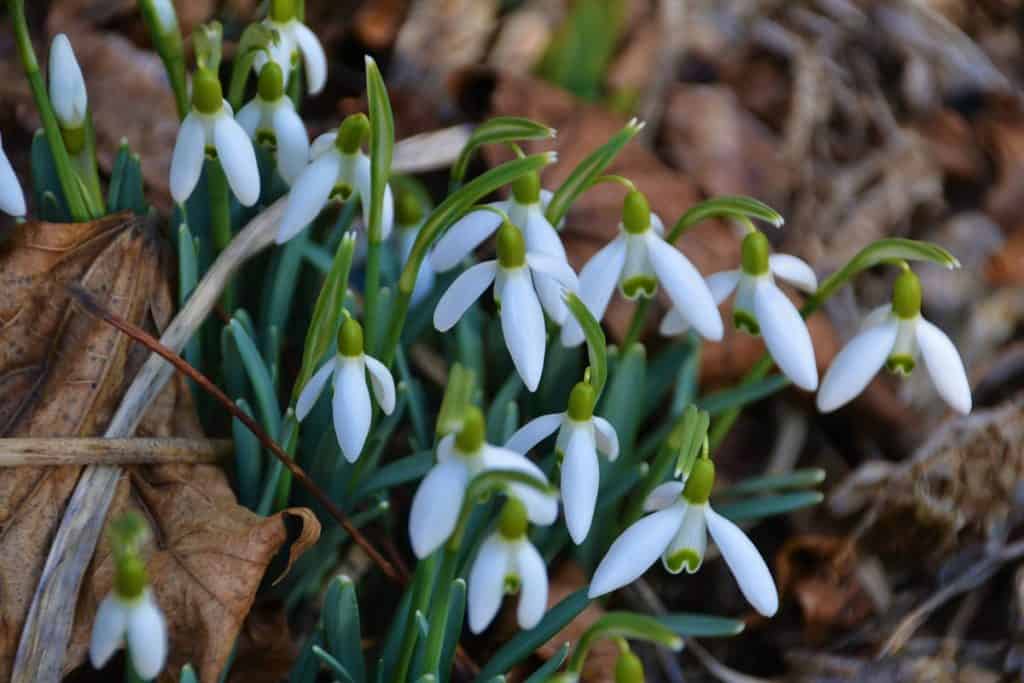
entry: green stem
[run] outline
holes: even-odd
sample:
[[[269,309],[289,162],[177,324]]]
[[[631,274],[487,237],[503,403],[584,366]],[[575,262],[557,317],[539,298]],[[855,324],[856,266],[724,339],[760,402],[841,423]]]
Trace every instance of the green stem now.
[[[645,326],[646,320],[652,300],[651,298],[644,297],[638,300],[634,310],[634,314],[626,336],[621,347],[623,349],[627,349],[631,347],[633,343],[637,342],[641,333]]]
[[[105,203],[99,178],[95,150],[95,134],[90,110],[86,115],[85,145],[79,153],[71,157],[79,175],[83,180],[88,193],[86,198],[94,214],[105,215],[106,211]]]
[[[162,18],[151,0],[140,0],[141,13],[157,52],[164,66],[174,97],[179,119],[184,119],[190,109],[190,104],[186,84],[184,54],[181,35],[176,22],[173,26],[163,26],[161,22]]]
[[[377,352],[376,337],[376,322],[379,302],[381,243],[370,236],[368,243],[364,287],[364,327],[366,335],[366,347],[372,356]]]
[[[423,613],[427,609],[434,582],[429,579],[433,578],[437,554],[435,553],[427,559],[418,563],[414,575],[413,593],[411,599],[404,631],[399,651],[400,655],[398,666],[391,680],[400,681],[408,680],[409,671],[415,650],[419,632],[419,628],[415,618],[417,612]]]
[[[292,485],[292,474],[287,468],[281,468],[277,482],[273,506],[273,510],[281,510],[287,507]],[[294,457],[297,447],[299,431],[299,424],[296,419],[293,411],[288,409],[283,428],[284,437],[283,442],[283,447],[290,457]]]
[[[461,545],[461,537],[454,536],[444,548],[442,563],[434,583],[435,591],[428,620],[429,630],[424,653],[424,661],[423,672],[427,674],[434,674],[436,680],[440,679],[438,670],[446,631],[451,586],[455,578],[459,546]]]
[[[206,165],[211,232],[216,255],[222,252],[231,241],[233,236],[231,224],[229,187],[223,170],[219,161],[207,159]],[[234,308],[234,287],[229,284],[224,290],[221,300],[222,305],[226,313],[230,316]]]
[[[91,215],[82,193],[83,188],[75,171],[63,140],[60,128],[48,97],[31,41],[24,10],[24,0],[8,0],[8,7],[20,58],[42,121],[46,137],[54,159],[59,180],[72,217],[74,221],[85,221],[100,215]]]
[[[287,92],[288,96],[292,101],[295,107],[297,112],[300,107],[302,96],[302,86],[303,74],[301,61],[297,61],[291,71],[287,87]]]

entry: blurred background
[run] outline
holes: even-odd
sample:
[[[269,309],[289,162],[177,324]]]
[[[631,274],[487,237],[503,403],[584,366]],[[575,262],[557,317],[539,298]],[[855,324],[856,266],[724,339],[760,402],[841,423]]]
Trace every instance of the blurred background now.
[[[921,267],[925,314],[954,338],[968,367],[977,409],[968,417],[951,421],[923,371],[903,383],[884,376],[852,405],[830,416],[817,414],[809,397],[794,391],[748,410],[716,459],[723,478],[733,480],[757,472],[816,466],[828,471],[824,505],[758,526],[755,538],[775,571],[784,600],[781,615],[768,624],[750,615],[744,636],[695,647],[679,658],[652,657],[651,680],[833,680],[985,682],[1020,678],[1024,637],[1024,572],[1020,569],[1024,455],[1024,141],[1024,3],[1014,0],[392,0],[333,2],[306,0],[306,21],[323,41],[329,57],[328,87],[302,109],[312,136],[334,127],[343,115],[363,109],[363,54],[376,57],[389,83],[399,138],[495,115],[526,115],[556,128],[559,159],[543,179],[549,188],[560,182],[581,158],[636,115],[648,124],[609,171],[630,177],[665,221],[674,221],[693,201],[719,194],[750,194],[779,210],[788,222],[770,235],[777,249],[804,257],[821,276],[833,272],[870,241],[892,235],[935,241],[952,251],[965,266],[954,274]],[[136,7],[130,0],[30,2],[30,19],[41,57],[53,34],[68,32],[88,83],[101,169],[109,174],[122,137],[140,154],[149,199],[168,211],[168,167],[178,123],[171,94]],[[633,609],[745,613],[722,563],[711,563],[698,580],[655,572],[623,597]],[[4,146],[27,187],[30,139],[39,122],[5,14],[0,14],[0,125]],[[835,297],[810,323],[823,369],[865,312],[888,299],[893,269],[867,274]],[[567,218],[566,247],[577,269],[615,233],[624,190],[605,184],[585,195]],[[184,34],[213,17],[223,22],[227,57],[247,22],[264,15],[256,0],[175,0]],[[724,343],[704,346],[700,378],[708,390],[735,382],[762,353],[761,341],[729,332]],[[704,275],[733,266],[739,257],[739,233],[724,223],[708,222],[687,234],[680,244]],[[568,562],[557,568],[553,602],[585,583],[583,575]],[[606,320],[612,339],[624,336],[633,305],[618,300]],[[611,668],[594,658],[587,680],[610,680]],[[492,149],[474,163],[477,171],[504,158],[506,150]],[[423,178],[442,193],[447,174]],[[646,339],[658,346],[654,315]],[[430,358],[416,360],[429,375]]]

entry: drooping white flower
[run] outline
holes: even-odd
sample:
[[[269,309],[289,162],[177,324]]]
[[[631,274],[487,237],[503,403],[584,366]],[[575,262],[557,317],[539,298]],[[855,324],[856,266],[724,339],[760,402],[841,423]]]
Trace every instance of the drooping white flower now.
[[[369,121],[363,113],[346,117],[336,132],[325,133],[314,140],[310,149],[311,161],[292,183],[276,239],[279,245],[293,238],[307,225],[314,220],[334,194],[338,194],[345,198],[353,191],[360,197],[364,225],[368,225],[371,193],[371,160],[361,149],[361,144],[369,129]],[[382,230],[384,239],[390,235],[394,221],[394,202],[391,188],[389,183],[385,188],[382,211]]]
[[[469,483],[476,475],[489,470],[510,470],[524,473],[546,483],[546,475],[532,462],[517,452],[487,444],[484,439],[485,425],[482,413],[476,407],[468,409],[460,433],[444,436],[437,446],[437,463],[425,476],[414,496],[409,517],[409,531],[412,548],[419,559],[425,558],[446,542],[455,529]],[[557,518],[558,498],[517,482],[508,486],[509,495],[521,500],[525,507],[527,516],[533,524],[549,525]]]
[[[579,287],[576,275],[566,263],[539,252],[527,252],[522,233],[505,220],[497,235],[497,260],[486,261],[469,268],[456,279],[440,299],[434,313],[434,327],[442,332],[449,330],[493,282],[495,299],[500,307],[501,326],[505,342],[517,371],[529,391],[535,391],[539,383],[543,368],[546,346],[546,329],[536,283],[538,276],[548,276],[561,286],[574,291]]]
[[[52,41],[49,55],[48,68],[49,80],[48,87],[50,99],[56,116],[62,129],[78,130],[84,125],[88,104],[86,86],[82,72],[68,37],[63,33],[59,33]]]
[[[592,414],[596,398],[593,386],[586,382],[579,382],[571,391],[567,412],[543,415],[530,421],[511,436],[504,447],[525,454],[557,429],[556,451],[561,459],[561,491],[567,528],[575,544],[581,544],[588,535],[595,510],[600,483],[600,473],[597,452],[602,452],[613,462],[619,455],[619,444],[615,429],[608,421]]]
[[[410,190],[405,189],[399,191],[396,203],[396,228],[392,236],[402,267],[408,262],[411,252],[424,221],[424,213],[419,198]],[[435,281],[435,274],[429,259],[424,259],[418,271],[411,299],[413,305],[417,304],[432,291]]]
[[[167,630],[164,618],[148,587],[141,595],[131,600],[126,600],[114,592],[106,596],[101,602],[93,625],[90,644],[90,660],[94,668],[102,668],[114,653],[127,642],[134,670],[144,679],[155,679],[163,668],[167,653]]]
[[[181,123],[172,157],[170,171],[170,190],[175,202],[184,203],[195,189],[203,169],[204,158],[209,151],[215,152],[232,191],[242,205],[251,206],[260,198],[260,178],[254,149],[247,134],[234,118],[229,104],[223,99],[221,86],[215,74],[205,69],[200,69],[193,80],[192,109]]]
[[[468,581],[467,605],[470,630],[476,634],[481,633],[491,623],[498,612],[505,594],[519,593],[517,620],[521,629],[530,629],[537,625],[545,612],[548,594],[548,578],[544,559],[527,537],[527,512],[523,503],[514,497],[509,497],[502,512],[498,530],[487,537],[481,546],[470,570]]]
[[[15,172],[3,149],[1,138],[0,140],[0,211],[16,217],[24,216],[26,212],[26,204],[23,192]]]
[[[370,401],[370,387],[377,402],[385,414],[391,414],[395,408],[396,390],[392,375],[384,364],[364,352],[362,326],[355,320],[348,316],[341,326],[338,339],[338,353],[315,373],[303,389],[296,403],[296,418],[301,421],[308,415],[325,387],[329,378],[333,375],[333,398],[332,407],[334,428],[342,453],[349,462],[356,462],[362,451],[372,422],[372,407]]]
[[[544,213],[553,194],[540,188],[539,174],[534,172],[525,174],[515,181],[512,187],[512,196],[507,200],[490,203],[488,207],[471,211],[454,223],[438,242],[431,253],[430,260],[435,272],[444,272],[457,266],[484,241],[498,230],[504,219],[496,210],[506,213],[510,223],[522,232],[528,252],[543,254],[556,261],[568,264],[566,252],[557,232],[547,219]],[[561,295],[561,288],[558,281],[546,275],[537,275],[534,280],[539,300],[550,318],[557,324],[562,325],[568,316],[568,309]]]
[[[294,0],[271,0],[268,16],[264,21],[265,25],[277,31],[279,40],[269,46],[269,55],[259,52],[254,59],[254,68],[258,74],[266,62],[271,59],[281,67],[286,84],[294,62],[301,57],[304,69],[308,94],[316,94],[322,91],[326,82],[327,60],[324,48],[315,34],[297,18]]]
[[[295,110],[293,102],[284,94],[282,69],[274,62],[267,62],[260,72],[257,95],[239,110],[236,119],[252,140],[257,142],[264,141],[271,143],[274,148],[276,164],[281,176],[290,185],[305,167],[309,157],[309,140],[305,125]]]
[[[823,412],[830,412],[846,404],[859,394],[884,365],[897,374],[907,375],[913,370],[918,357],[923,358],[928,373],[942,399],[960,414],[971,412],[972,402],[970,387],[962,360],[950,338],[936,326],[923,318],[920,313],[921,295],[920,283],[916,275],[907,268],[896,280],[892,304],[880,307],[868,316],[862,329],[839,353],[826,373],[817,396],[817,407]]]
[[[723,337],[722,321],[713,297],[700,273],[680,251],[665,241],[663,224],[659,217],[651,212],[645,196],[636,190],[626,195],[619,235],[594,255],[580,273],[580,298],[597,320],[602,319],[617,284],[624,297],[632,299],[653,297],[659,285],[664,287],[675,308],[705,338],[716,341]],[[568,318],[562,330],[561,341],[566,347],[580,345],[584,339],[583,330],[574,318]]]
[[[715,542],[747,601],[763,616],[772,617],[778,609],[778,593],[769,569],[755,546],[739,527],[713,510],[708,500],[714,480],[714,465],[705,457],[700,457],[696,462],[686,483],[674,481],[663,484],[653,490],[644,505],[645,510],[653,512],[634,523],[615,541],[595,571],[588,593],[591,598],[606,594],[639,578],[660,556],[666,569],[674,575],[684,570],[692,574],[700,568],[706,550],[708,532]]]
[[[721,303],[735,291],[736,296],[733,308],[734,325],[754,335],[761,334],[769,353],[782,371],[798,386],[811,392],[818,387],[818,377],[813,346],[807,326],[796,307],[774,282],[776,276],[805,292],[812,293],[817,289],[817,279],[813,270],[806,262],[794,256],[783,254],[770,254],[767,240],[763,234],[755,231],[745,237],[742,246],[742,267],[737,270],[720,272],[709,277],[707,281],[716,302]],[[662,321],[660,331],[668,336],[686,332],[687,325],[674,308]]]

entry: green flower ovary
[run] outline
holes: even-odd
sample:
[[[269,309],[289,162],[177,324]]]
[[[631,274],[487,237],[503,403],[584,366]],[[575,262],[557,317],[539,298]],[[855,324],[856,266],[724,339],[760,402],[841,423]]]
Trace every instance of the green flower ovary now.
[[[335,143],[337,147],[343,154],[350,155],[357,153],[360,149],[363,141],[368,135],[370,131],[370,121],[364,113],[358,113],[346,117],[339,126]]]
[[[687,480],[682,494],[688,503],[696,505],[704,504],[708,501],[715,479],[715,467],[713,461],[706,457],[699,457],[695,462]]]
[[[471,406],[466,409],[461,428],[456,437],[456,447],[462,454],[475,454],[482,448],[485,438],[485,420],[482,412],[477,406]]]
[[[148,581],[145,565],[138,556],[133,553],[116,558],[116,565],[114,585],[115,592],[122,600],[131,601],[138,599],[143,593]]]
[[[522,502],[517,498],[513,497],[509,497],[506,501],[501,513],[499,521],[499,530],[503,538],[511,541],[521,539],[525,534],[528,527],[528,520],[526,508]]]
[[[521,205],[528,205],[540,202],[540,180],[538,172],[529,172],[522,175],[513,182],[512,187],[512,193],[516,202]]]
[[[218,113],[223,107],[223,95],[221,85],[216,75],[208,69],[199,69],[193,79],[192,105],[197,111],[203,114],[210,115]]]
[[[759,231],[755,231],[746,235],[741,245],[741,266],[744,273],[754,276],[766,274],[769,270],[769,258],[771,251],[768,241],[765,235]]]
[[[341,326],[338,336],[338,352],[345,357],[357,357],[362,355],[364,351],[364,341],[363,330],[361,324],[353,318],[347,317]]]
[[[615,669],[615,683],[644,683],[645,679],[645,675],[643,665],[638,656],[631,651],[626,650],[619,655]]]
[[[893,288],[892,307],[894,314],[903,319],[911,319],[917,317],[920,313],[922,293],[919,279],[913,271],[906,269],[897,277]]]
[[[630,234],[643,234],[650,226],[651,213],[648,201],[644,194],[633,189],[626,195],[623,206],[622,221],[624,229]]]
[[[258,82],[258,93],[261,99],[267,102],[275,102],[281,98],[284,94],[284,76],[281,68],[275,61],[268,61],[260,71]]]
[[[593,411],[596,400],[596,393],[593,386],[586,382],[578,382],[573,388],[570,394],[567,411],[568,417],[575,422],[585,422],[590,420],[593,415]]]
[[[525,256],[526,252],[525,241],[520,231],[507,220],[503,220],[497,235],[497,249],[498,261],[502,268],[510,269],[522,267],[525,263]]]

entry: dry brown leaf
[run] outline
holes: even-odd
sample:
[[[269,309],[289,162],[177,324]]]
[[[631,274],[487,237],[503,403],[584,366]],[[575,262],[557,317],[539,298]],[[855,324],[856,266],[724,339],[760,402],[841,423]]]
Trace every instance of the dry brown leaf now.
[[[124,214],[85,224],[24,223],[0,249],[0,286],[6,295],[0,305],[0,436],[95,436],[101,434],[124,389],[148,353],[113,328],[77,311],[70,304],[65,285],[75,281],[91,291],[106,308],[133,322],[159,331],[172,314],[170,292],[163,274],[161,249],[154,229]],[[307,511],[289,511],[264,519],[238,506],[222,471],[212,466],[169,465],[128,469],[119,482],[110,517],[136,508],[151,522],[153,534],[147,551],[149,571],[159,603],[168,616],[171,638],[171,666],[165,677],[188,660],[196,664],[204,681],[214,681],[226,659],[269,562],[287,539],[283,516],[295,513],[303,523],[302,543],[314,541],[319,529]],[[52,539],[81,470],[80,466],[40,468],[22,467],[0,470],[0,662],[0,680],[8,677],[25,616]],[[91,623],[99,601],[110,589],[113,571],[106,542],[101,541],[80,593],[66,668],[70,670],[84,661]],[[139,428],[139,436],[202,436],[188,388],[180,378],[162,392]]]

